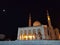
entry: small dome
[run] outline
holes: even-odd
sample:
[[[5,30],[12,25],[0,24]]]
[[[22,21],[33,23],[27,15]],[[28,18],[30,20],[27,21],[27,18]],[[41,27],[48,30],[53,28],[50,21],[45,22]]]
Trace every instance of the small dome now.
[[[33,26],[41,26],[41,23],[39,21],[35,21],[33,24]]]

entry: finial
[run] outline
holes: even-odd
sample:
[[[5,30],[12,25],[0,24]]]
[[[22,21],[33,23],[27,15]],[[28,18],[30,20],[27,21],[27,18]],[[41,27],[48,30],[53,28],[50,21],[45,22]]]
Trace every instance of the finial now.
[[[29,18],[31,18],[31,13],[29,13]]]
[[[47,15],[49,15],[48,10],[47,11]]]

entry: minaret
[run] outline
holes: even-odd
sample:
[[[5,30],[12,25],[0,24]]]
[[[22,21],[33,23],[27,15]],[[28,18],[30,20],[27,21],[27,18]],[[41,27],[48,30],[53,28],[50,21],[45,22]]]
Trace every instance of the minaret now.
[[[29,15],[29,28],[31,25],[31,12]]]
[[[47,9],[47,15],[48,23],[49,27],[52,27],[51,22],[51,20]]]
[[[48,24],[49,35],[50,39],[55,39],[55,33],[51,24],[51,20],[47,9],[47,12]]]

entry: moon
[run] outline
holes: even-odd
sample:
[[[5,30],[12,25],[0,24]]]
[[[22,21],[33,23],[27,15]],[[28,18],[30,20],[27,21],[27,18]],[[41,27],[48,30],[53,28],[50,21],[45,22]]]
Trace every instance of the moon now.
[[[5,12],[5,9],[3,9],[3,12]]]

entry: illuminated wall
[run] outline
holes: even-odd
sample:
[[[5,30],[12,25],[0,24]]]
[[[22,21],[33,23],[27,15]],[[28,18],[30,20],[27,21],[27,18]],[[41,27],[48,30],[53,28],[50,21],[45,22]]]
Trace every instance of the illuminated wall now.
[[[43,25],[39,27],[21,27],[23,28],[18,27],[18,34],[17,39],[20,40],[36,40],[45,39],[44,29]]]

